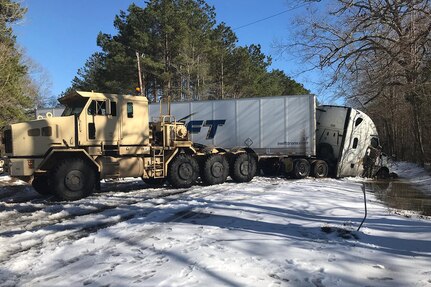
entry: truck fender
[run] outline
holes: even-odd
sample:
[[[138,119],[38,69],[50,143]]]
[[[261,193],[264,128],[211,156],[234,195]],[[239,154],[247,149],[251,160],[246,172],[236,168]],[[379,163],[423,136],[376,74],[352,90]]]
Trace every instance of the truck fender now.
[[[257,155],[255,151],[251,148],[247,147],[235,147],[231,149],[230,148],[230,153],[235,154],[243,153],[245,152],[257,157]]]
[[[258,156],[255,151],[251,148],[247,147],[233,147],[235,148],[230,149],[228,153],[227,152],[227,157],[230,164],[232,164],[235,159],[237,155],[244,153],[250,154],[252,156],[256,159],[256,162],[258,162]]]
[[[50,170],[54,167],[56,163],[66,158],[81,158],[89,163],[100,173],[101,169],[99,164],[83,149],[61,149],[59,150],[53,149],[46,155],[44,159],[39,166],[38,169],[43,170]]]

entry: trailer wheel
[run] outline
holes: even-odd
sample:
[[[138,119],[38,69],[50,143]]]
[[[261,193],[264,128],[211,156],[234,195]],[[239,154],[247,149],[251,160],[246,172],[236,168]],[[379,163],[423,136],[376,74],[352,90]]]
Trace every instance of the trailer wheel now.
[[[204,162],[202,166],[201,173],[201,177],[202,181],[205,185],[209,185],[220,184],[226,181],[226,179],[229,174],[229,165],[227,160],[225,156],[218,154],[214,154],[207,157]]]
[[[329,169],[328,165],[325,161],[321,160],[316,160],[312,165],[312,169],[311,174],[316,178],[324,178],[328,176],[328,173]]]
[[[42,176],[37,176],[33,179],[32,184],[32,186],[36,191],[37,192],[42,195],[49,195],[53,193],[52,190],[51,186],[49,184],[48,177],[44,175],[40,175]]]
[[[179,154],[174,158],[170,164],[168,169],[168,173],[167,177],[169,182],[173,187],[178,188],[187,188],[192,186],[196,181],[198,177],[199,173],[199,166],[195,158],[189,155],[185,154]]]
[[[61,200],[74,201],[86,197],[92,193],[96,185],[96,171],[82,159],[66,159],[61,162],[53,172],[52,177],[52,183],[51,185],[57,198]]]
[[[240,154],[235,157],[232,165],[230,174],[233,180],[237,182],[248,182],[252,180],[256,173],[257,167],[257,163],[256,158],[248,153],[244,153]]]
[[[294,178],[298,179],[302,179],[307,177],[308,175],[309,177],[310,170],[310,166],[309,162],[305,159],[298,159],[294,161],[294,165],[293,174]]]
[[[149,185],[151,187],[162,187],[166,182],[166,178],[142,178],[145,184]]]

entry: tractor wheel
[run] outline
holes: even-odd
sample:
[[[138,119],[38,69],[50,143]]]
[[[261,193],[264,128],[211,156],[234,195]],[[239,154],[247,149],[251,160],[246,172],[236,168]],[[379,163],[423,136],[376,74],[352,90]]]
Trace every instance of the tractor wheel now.
[[[243,153],[238,155],[233,158],[233,162],[230,171],[230,175],[234,181],[239,182],[248,182],[252,180],[256,173],[257,169],[257,162],[255,157],[248,153]]]
[[[171,185],[176,188],[187,188],[192,186],[196,181],[199,175],[199,166],[195,158],[189,155],[185,154],[178,154],[172,161],[169,165],[168,172],[168,180]]]
[[[162,187],[166,182],[166,178],[142,178],[145,184],[146,184],[151,187]]]
[[[44,175],[40,175],[42,176],[37,176],[33,179],[32,184],[32,186],[36,191],[37,192],[42,195],[49,195],[53,194],[51,186],[49,184],[48,177]]]
[[[205,185],[209,185],[220,184],[226,181],[226,179],[229,174],[229,165],[227,160],[225,156],[218,154],[214,154],[207,157],[204,162],[202,166],[201,173],[201,177],[202,181]]]
[[[66,159],[61,162],[53,172],[51,185],[56,196],[61,200],[74,201],[86,197],[92,193],[96,185],[96,172],[88,163],[81,159]]]
[[[328,176],[328,172],[329,170],[328,166],[326,162],[322,160],[316,160],[312,165],[312,169],[311,174],[316,178],[324,178]]]
[[[302,179],[307,177],[308,175],[309,177],[310,170],[310,166],[309,162],[305,159],[298,159],[294,161],[294,165],[293,174],[294,178],[298,179]]]

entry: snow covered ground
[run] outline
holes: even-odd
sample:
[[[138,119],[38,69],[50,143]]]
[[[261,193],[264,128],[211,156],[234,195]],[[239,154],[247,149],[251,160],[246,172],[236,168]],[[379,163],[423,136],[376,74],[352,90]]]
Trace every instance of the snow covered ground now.
[[[360,231],[356,231],[364,215],[362,186],[371,182],[356,178],[339,180],[331,179],[318,179],[293,180],[257,177],[250,183],[238,184],[231,182],[216,186],[196,186],[185,191],[166,188],[152,189],[135,179],[106,183],[101,187],[105,191],[75,202],[54,202],[38,195],[29,187],[3,176],[0,181],[0,286],[319,286],[431,286],[431,221],[429,217],[394,211],[368,192],[368,217]],[[428,193],[431,177],[413,165],[401,164],[396,167],[404,180],[412,180]]]

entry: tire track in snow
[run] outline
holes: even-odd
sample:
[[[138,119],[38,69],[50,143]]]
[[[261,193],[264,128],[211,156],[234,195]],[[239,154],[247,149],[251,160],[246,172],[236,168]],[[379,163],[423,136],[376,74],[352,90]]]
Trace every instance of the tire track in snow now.
[[[29,230],[10,231],[0,235],[0,244],[7,244],[7,242],[12,242],[6,253],[0,254],[0,263],[3,263],[32,250],[38,249],[45,245],[55,242],[77,240],[88,236],[102,229],[110,227],[138,216],[145,217],[157,210],[159,205],[165,205],[177,200],[187,199],[191,196],[201,198],[225,191],[222,189],[203,194],[200,186],[196,186],[189,189],[179,190],[166,194],[167,188],[159,190],[164,193],[160,193],[154,196],[142,197],[136,199],[126,200],[124,204],[108,206],[83,214],[73,214],[64,218],[38,225]],[[173,221],[178,220],[178,215],[173,218],[169,218],[168,221]],[[118,195],[123,194],[116,192],[110,195],[115,198]],[[83,200],[94,200],[95,196]],[[142,189],[135,192],[141,195]],[[157,199],[165,199],[158,203]],[[109,199],[104,196],[102,200]],[[186,212],[182,215],[186,216]]]
[[[96,202],[65,202],[63,206],[61,202],[54,203],[54,205],[45,206],[38,208],[34,207],[35,211],[31,214],[22,216],[22,212],[19,211],[12,216],[8,216],[8,221],[2,221],[3,228],[4,227],[14,226],[13,230],[0,231],[0,237],[9,237],[27,232],[33,232],[45,227],[80,217],[80,216],[93,215],[109,210],[137,204],[148,200],[162,198],[186,192],[188,190],[183,190],[166,193],[166,188],[154,194],[154,190],[150,195],[144,196],[140,196],[139,199],[132,197],[128,199],[123,199],[112,203],[104,202],[104,199],[110,198],[115,199],[115,196],[111,197],[104,196],[100,198],[91,197],[87,199],[93,200],[96,199]],[[52,202],[47,202],[47,204],[52,204]],[[33,208],[30,205],[28,209]],[[23,208],[22,206],[17,209]]]

